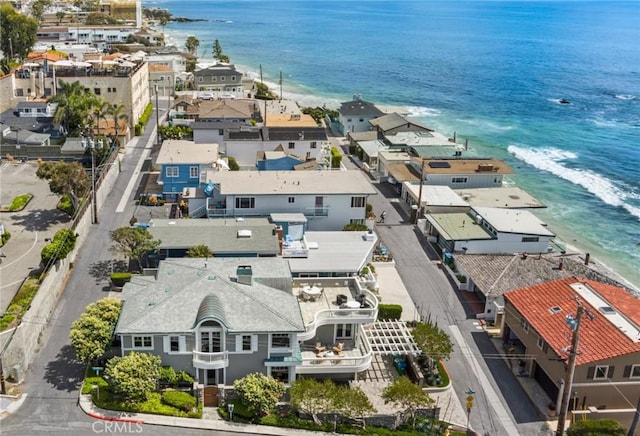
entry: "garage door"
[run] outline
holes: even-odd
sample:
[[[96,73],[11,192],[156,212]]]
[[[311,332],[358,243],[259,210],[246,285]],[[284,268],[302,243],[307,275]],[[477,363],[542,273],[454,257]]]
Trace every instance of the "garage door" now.
[[[559,389],[552,380],[540,366],[535,362],[534,378],[540,385],[547,394],[551,400],[557,399]]]

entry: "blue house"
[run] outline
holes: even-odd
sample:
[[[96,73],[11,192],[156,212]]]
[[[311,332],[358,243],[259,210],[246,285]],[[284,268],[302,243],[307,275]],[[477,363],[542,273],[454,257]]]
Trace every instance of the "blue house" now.
[[[218,163],[218,144],[212,143],[201,143],[197,144],[191,141],[183,140],[164,140],[155,164],[160,167],[161,172],[158,181],[162,188],[162,194],[167,201],[176,201],[186,188],[198,188],[206,185],[206,173],[208,169],[215,168]]]

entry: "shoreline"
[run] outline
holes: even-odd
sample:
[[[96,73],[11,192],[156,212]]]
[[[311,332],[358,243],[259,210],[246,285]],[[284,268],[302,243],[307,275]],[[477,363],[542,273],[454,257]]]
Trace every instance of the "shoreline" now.
[[[617,263],[615,253],[606,254],[606,249],[590,241],[581,243],[575,229],[562,223],[560,217],[552,217],[550,212],[543,215],[549,215],[552,222],[552,229],[557,235],[556,239],[566,246],[567,252],[584,255],[590,253],[592,262],[598,265],[597,271],[602,273],[619,282],[626,287],[640,294],[640,283],[636,283],[628,275],[634,270],[624,263]],[[313,89],[291,81],[287,91],[286,81],[281,98],[290,99],[297,102],[301,107],[314,106],[337,109],[343,101],[348,101],[338,96],[323,96]],[[414,114],[416,108],[405,105],[393,105],[403,107],[412,117],[429,120],[427,124],[433,125],[432,121],[438,117],[440,111],[436,108],[426,108],[428,113],[422,114]],[[184,32],[173,29],[165,29],[165,38],[179,49],[186,38]],[[232,58],[232,63],[249,78],[259,81],[260,71],[247,64],[234,62]],[[277,78],[263,72],[263,81],[270,89],[279,90]],[[481,149],[472,145],[469,147],[483,155],[488,155]],[[377,105],[385,106],[385,102],[379,103],[366,99]],[[213,58],[203,58],[198,59],[213,61]],[[515,183],[522,189],[526,190],[521,184]],[[536,211],[531,212],[540,218]],[[442,131],[441,127],[435,130]],[[550,210],[548,206],[545,210]]]

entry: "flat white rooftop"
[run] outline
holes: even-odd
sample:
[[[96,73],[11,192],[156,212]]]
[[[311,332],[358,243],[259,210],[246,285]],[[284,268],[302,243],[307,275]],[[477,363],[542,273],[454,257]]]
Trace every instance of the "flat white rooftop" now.
[[[404,182],[404,189],[412,195],[414,199],[421,198],[422,206],[447,206],[468,207],[470,204],[465,201],[453,190],[449,187],[444,185],[423,185],[422,190],[422,195],[420,198],[420,185],[408,182]]]
[[[553,237],[555,234],[549,230],[544,222],[530,212],[525,210],[483,207],[473,207],[473,210],[477,212],[480,216],[495,228],[497,232],[508,233],[527,234]]]
[[[544,208],[546,206],[534,197],[522,189],[514,186],[502,186],[504,187],[485,188],[463,189],[453,190],[472,206],[487,207],[516,208]]]
[[[218,158],[218,144],[212,143],[208,144],[202,143],[197,144],[192,141],[182,140],[165,140],[162,145],[160,151],[156,160],[156,164],[184,164],[195,163],[193,164],[203,163],[203,164],[216,162]]]

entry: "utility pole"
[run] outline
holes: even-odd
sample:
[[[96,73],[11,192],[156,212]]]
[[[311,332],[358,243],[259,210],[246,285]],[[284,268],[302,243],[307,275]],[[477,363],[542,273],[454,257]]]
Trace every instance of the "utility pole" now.
[[[158,94],[158,87],[157,83],[154,85],[156,113],[156,145],[160,145],[160,138],[159,127],[160,129],[159,120],[159,115]]]
[[[640,419],[640,398],[639,396],[636,411],[631,425],[627,434],[627,436],[633,436],[636,434],[636,430],[638,426]]]
[[[414,224],[417,224],[418,221],[421,208],[422,195],[423,191],[424,175],[424,158],[420,158],[420,166],[421,164],[420,172],[419,191],[417,208],[416,213],[414,220]]]
[[[564,387],[559,414],[556,436],[563,436],[568,412],[568,407],[572,388],[573,380],[578,352],[579,334],[582,316],[585,312],[592,321],[594,317],[588,310],[585,310],[580,300],[577,300],[578,307],[576,316],[574,317],[569,313],[564,320],[573,332],[572,337],[571,346],[568,357],[568,370],[564,382]]]
[[[470,416],[471,410],[473,406],[474,395],[475,393],[473,390],[470,389],[464,393],[467,394],[466,401],[467,420],[466,429],[466,434],[470,434]]]

